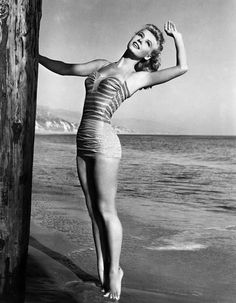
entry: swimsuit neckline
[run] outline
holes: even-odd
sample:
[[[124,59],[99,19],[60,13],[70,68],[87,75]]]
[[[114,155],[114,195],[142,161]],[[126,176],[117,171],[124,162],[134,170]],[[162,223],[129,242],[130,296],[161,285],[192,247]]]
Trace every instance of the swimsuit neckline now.
[[[115,76],[107,76],[107,77],[103,75],[102,74],[101,72],[97,71],[94,72],[95,76],[95,80],[98,80],[100,77],[101,79],[99,82],[103,80],[112,78],[116,80],[122,84],[122,85],[127,81],[125,80],[123,81],[119,78]]]
[[[93,87],[93,92],[96,92],[98,87],[99,87],[100,82],[104,81],[102,80],[112,79],[117,80],[115,81],[119,82],[120,86],[125,86],[128,92],[129,97],[130,95],[130,94],[127,84],[126,80],[123,81],[117,77],[113,76],[108,76],[106,77],[102,75],[99,71],[95,71],[90,74],[90,75],[94,75],[94,82],[98,81],[99,78],[101,78],[97,85],[95,89]]]

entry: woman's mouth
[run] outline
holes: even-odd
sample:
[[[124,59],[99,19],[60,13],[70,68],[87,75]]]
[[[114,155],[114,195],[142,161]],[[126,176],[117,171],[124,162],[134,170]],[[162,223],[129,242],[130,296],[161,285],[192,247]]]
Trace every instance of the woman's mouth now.
[[[134,40],[133,45],[134,47],[138,49],[140,48],[138,43],[135,41]]]

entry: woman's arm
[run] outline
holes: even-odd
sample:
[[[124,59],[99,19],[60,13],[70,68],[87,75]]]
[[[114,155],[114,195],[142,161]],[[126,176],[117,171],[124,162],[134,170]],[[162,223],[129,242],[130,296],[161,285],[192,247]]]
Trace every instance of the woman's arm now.
[[[86,63],[78,64],[73,64],[65,63],[61,61],[53,60],[43,56],[39,55],[39,63],[51,71],[61,75],[85,76],[86,76],[96,70],[100,69],[103,66],[109,63],[107,60],[101,59],[91,61]]]
[[[134,79],[135,86],[139,86],[135,90],[146,87],[157,85],[166,82],[175,78],[182,75],[188,71],[187,61],[185,49],[184,44],[181,33],[177,31],[175,26],[172,22],[168,21],[164,27],[166,33],[174,39],[175,46],[176,50],[176,64],[175,66],[158,71],[154,72],[137,72],[135,76],[138,79]]]

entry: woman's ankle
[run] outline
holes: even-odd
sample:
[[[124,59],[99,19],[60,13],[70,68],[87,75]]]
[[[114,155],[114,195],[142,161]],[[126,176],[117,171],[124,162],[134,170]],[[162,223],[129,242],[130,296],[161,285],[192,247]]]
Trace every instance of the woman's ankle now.
[[[117,267],[110,268],[109,274],[112,274],[110,275],[115,274],[116,274],[120,272],[121,270],[122,272],[122,268],[119,266]]]

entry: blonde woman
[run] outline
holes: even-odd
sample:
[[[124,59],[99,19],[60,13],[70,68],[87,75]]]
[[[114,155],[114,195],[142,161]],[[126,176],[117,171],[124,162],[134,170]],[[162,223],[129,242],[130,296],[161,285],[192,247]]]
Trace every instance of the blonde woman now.
[[[39,61],[43,66],[56,73],[63,75],[85,76],[86,95],[82,117],[77,136],[77,165],[79,178],[85,197],[88,210],[91,220],[94,240],[96,249],[98,275],[105,296],[119,300],[121,292],[121,283],[123,275],[123,271],[120,266],[120,257],[122,241],[122,226],[117,214],[115,199],[117,187],[117,176],[121,153],[120,140],[113,130],[110,123],[113,114],[120,105],[137,91],[141,89],[155,86],[173,79],[184,74],[187,70],[187,64],[185,50],[182,36],[170,20],[164,26],[165,33],[174,39],[176,50],[176,65],[167,69],[159,70],[160,62],[160,55],[163,48],[164,39],[161,31],[154,25],[148,24],[136,33],[128,43],[125,52],[118,61],[112,62],[102,59],[97,59],[83,64],[69,64],[40,56]]]

